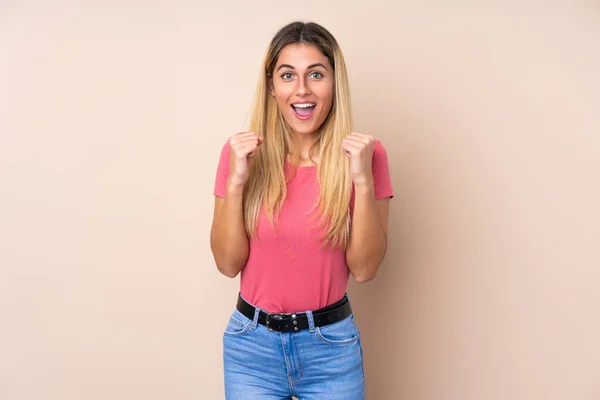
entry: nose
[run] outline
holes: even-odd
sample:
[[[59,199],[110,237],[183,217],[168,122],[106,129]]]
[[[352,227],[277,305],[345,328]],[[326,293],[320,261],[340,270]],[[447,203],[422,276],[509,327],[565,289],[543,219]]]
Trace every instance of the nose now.
[[[305,79],[299,79],[298,81],[297,94],[300,96],[304,96],[310,94],[310,88]]]

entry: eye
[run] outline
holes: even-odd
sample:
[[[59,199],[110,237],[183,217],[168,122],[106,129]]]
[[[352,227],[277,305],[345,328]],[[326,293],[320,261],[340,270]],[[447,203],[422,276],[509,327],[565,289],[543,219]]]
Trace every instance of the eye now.
[[[315,79],[319,79],[323,78],[323,74],[322,74],[319,72],[313,72],[310,74],[310,78],[311,77]]]
[[[293,74],[288,72],[289,73],[285,73],[281,75],[281,78],[284,80],[289,80],[293,78]]]

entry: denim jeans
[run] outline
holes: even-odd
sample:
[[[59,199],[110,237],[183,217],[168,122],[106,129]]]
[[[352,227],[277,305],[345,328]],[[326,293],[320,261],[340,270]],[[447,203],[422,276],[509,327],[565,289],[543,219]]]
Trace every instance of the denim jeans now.
[[[280,400],[289,399],[294,396],[302,400],[364,400],[365,392],[362,349],[359,330],[355,323],[353,314],[341,321],[321,327],[315,327],[312,312],[306,311],[310,328],[296,332],[277,332],[257,323],[259,308],[252,319],[247,318],[236,309],[231,316],[223,335],[223,345],[225,392],[227,400],[248,399]]]

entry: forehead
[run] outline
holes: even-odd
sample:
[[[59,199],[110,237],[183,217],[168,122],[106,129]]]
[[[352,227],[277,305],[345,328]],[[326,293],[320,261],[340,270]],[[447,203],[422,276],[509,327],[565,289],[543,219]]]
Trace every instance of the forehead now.
[[[322,54],[320,50],[315,46],[311,44],[301,43],[286,45],[280,52],[276,65],[276,68],[283,64],[288,64],[298,69],[305,68],[312,64],[321,63],[330,68],[331,66],[326,56]]]

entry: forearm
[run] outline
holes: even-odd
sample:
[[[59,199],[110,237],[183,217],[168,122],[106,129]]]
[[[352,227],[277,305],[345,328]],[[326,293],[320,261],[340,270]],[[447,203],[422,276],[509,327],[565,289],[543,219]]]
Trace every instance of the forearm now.
[[[218,270],[225,275],[232,278],[236,276],[242,270],[246,263],[249,252],[249,247],[248,238],[244,227],[243,212],[242,187],[236,186],[229,184],[227,189],[227,193],[224,199],[223,204],[214,227],[211,232],[211,247]]]
[[[378,208],[375,198],[373,184],[369,183],[364,185],[355,187],[355,194],[354,213],[352,219],[352,225],[350,239],[346,252],[346,258],[349,269],[357,282],[365,282],[374,278],[381,263],[386,253],[387,241],[385,233],[380,221]]]

